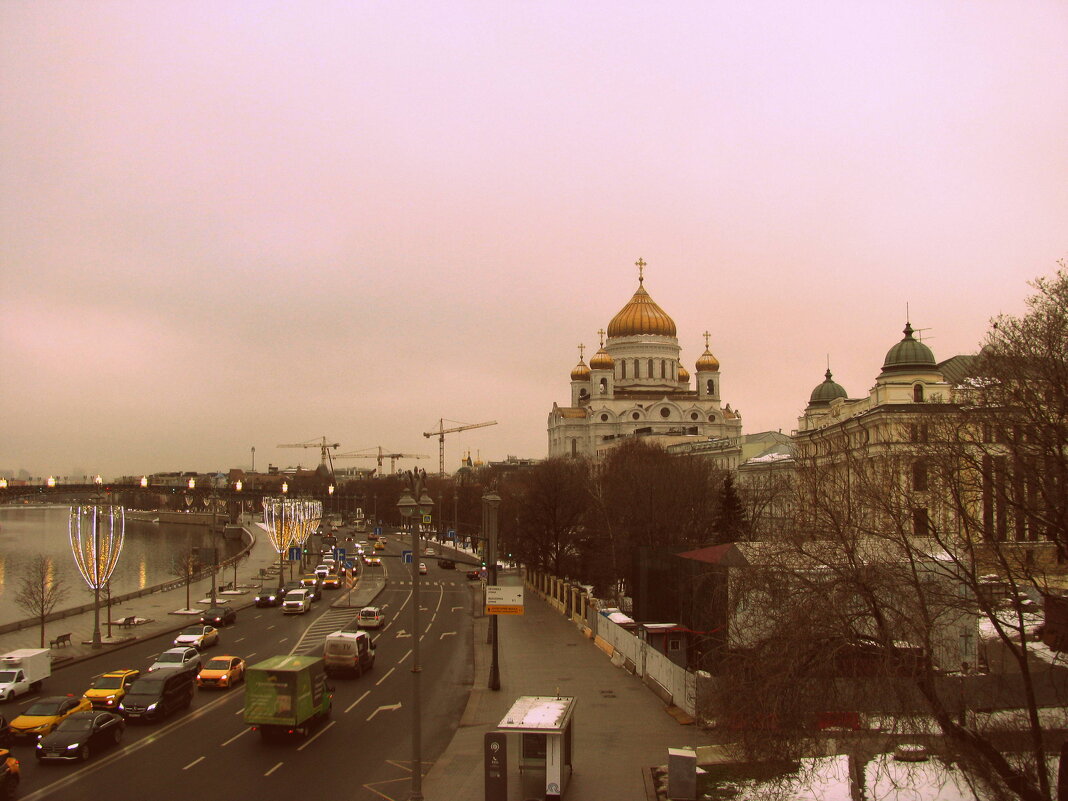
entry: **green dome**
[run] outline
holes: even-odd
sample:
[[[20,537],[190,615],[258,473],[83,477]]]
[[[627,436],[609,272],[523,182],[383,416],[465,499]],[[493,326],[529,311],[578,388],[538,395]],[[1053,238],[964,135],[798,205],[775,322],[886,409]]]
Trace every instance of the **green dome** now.
[[[932,350],[922,342],[913,338],[913,330],[907,321],[904,331],[905,337],[887,352],[882,371],[902,371],[919,369],[934,368],[936,363]]]
[[[810,396],[810,405],[825,405],[837,398],[847,398],[847,391],[841,386],[832,380],[832,372],[828,369],[825,374],[825,380],[814,389]]]

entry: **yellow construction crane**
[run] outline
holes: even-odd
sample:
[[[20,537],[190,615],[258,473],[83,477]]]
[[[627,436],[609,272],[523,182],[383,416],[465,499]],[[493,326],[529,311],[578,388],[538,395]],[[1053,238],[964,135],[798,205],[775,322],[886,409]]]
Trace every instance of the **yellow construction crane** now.
[[[391,473],[395,473],[395,463],[397,459],[404,458],[423,459],[431,457],[421,454],[387,453],[380,445],[373,448],[368,448],[355,452],[335,455],[334,459],[377,459],[377,469],[378,475],[382,475],[383,458],[389,458],[391,461]],[[378,453],[365,453],[376,449]]]
[[[448,433],[453,433],[471,429],[489,426],[496,425],[498,421],[491,421],[472,424],[466,424],[451,428],[445,429],[443,424],[444,420],[439,418],[439,429],[435,431],[424,432],[424,437],[429,438],[433,436],[437,436],[439,440],[439,475],[443,478],[445,474],[444,463],[444,435]]]
[[[332,480],[334,475],[334,470],[330,453],[330,449],[336,449],[340,447],[340,443],[327,443],[327,437],[323,436],[319,439],[302,443],[288,444],[282,444],[275,446],[281,448],[321,448],[321,464],[327,466]]]

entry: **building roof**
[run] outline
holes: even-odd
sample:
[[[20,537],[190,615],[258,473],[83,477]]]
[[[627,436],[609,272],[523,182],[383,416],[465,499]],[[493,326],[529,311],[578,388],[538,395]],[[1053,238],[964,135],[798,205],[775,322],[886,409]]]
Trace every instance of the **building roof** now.
[[[887,353],[883,365],[883,372],[907,371],[918,369],[933,369],[936,365],[935,358],[930,348],[921,341],[914,338],[911,324],[906,322],[903,339],[892,347]]]
[[[656,303],[640,283],[630,301],[617,313],[608,326],[607,332],[609,339],[614,338],[641,335],[654,335],[676,337],[676,324]]]
[[[747,562],[733,542],[679,553],[675,556],[694,561],[717,565],[732,566],[746,566]]]

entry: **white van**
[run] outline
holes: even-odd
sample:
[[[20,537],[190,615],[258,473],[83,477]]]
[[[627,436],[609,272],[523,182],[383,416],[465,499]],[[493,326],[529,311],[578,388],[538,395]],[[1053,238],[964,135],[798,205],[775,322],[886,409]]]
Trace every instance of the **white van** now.
[[[357,619],[357,625],[361,628],[380,628],[384,623],[384,616],[379,608],[369,606],[363,608],[359,613]]]
[[[358,676],[373,667],[375,656],[375,648],[369,634],[364,631],[341,630],[328,634],[324,642],[323,656],[326,673],[351,672]]]

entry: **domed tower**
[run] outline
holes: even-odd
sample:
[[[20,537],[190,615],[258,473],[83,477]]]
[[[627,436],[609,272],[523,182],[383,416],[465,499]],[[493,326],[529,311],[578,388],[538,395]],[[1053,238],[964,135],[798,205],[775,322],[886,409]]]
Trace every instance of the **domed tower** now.
[[[600,329],[598,333],[600,337],[600,348],[590,360],[590,375],[591,393],[595,398],[611,399],[614,395],[614,360],[605,349],[604,344],[605,329]]]
[[[580,359],[578,363],[572,370],[570,375],[572,390],[572,406],[577,406],[589,402],[591,389],[590,379],[591,375],[590,369],[584,362],[583,355],[585,346],[581,343],[579,346],[580,355]]]
[[[608,340],[603,349],[612,360],[616,388],[672,391],[677,387],[677,372],[680,350],[676,336],[676,326],[673,320],[651,297],[644,287],[644,260],[639,259],[639,286],[630,300],[613,318],[607,329]]]
[[[873,392],[873,399],[876,403],[895,402],[926,402],[938,397],[949,397],[944,391],[945,379],[939,370],[932,350],[924,343],[913,336],[915,330],[906,322],[903,338],[888,350]],[[932,396],[932,390],[937,390]]]
[[[719,374],[720,364],[709,348],[710,333],[706,330],[703,334],[706,346],[705,350],[695,364],[697,379],[698,398],[703,399],[720,400],[720,378]]]
[[[825,380],[814,388],[811,394],[807,410],[826,407],[835,399],[848,397],[846,390],[841,386],[832,380],[832,374],[829,367],[825,374]]]

